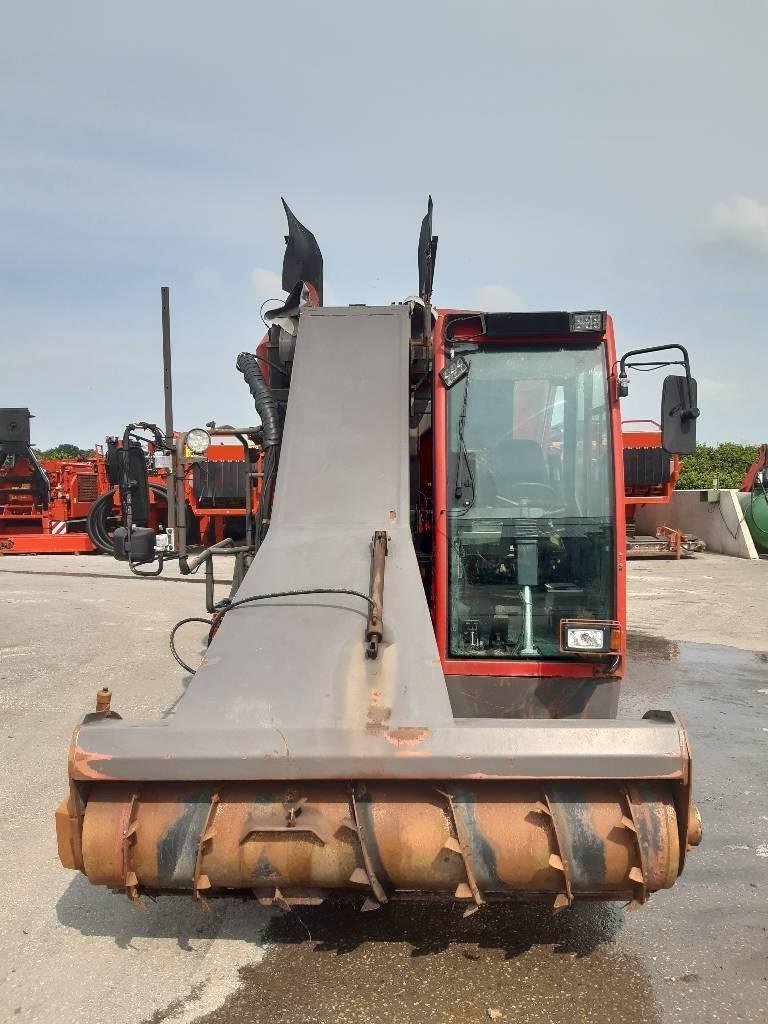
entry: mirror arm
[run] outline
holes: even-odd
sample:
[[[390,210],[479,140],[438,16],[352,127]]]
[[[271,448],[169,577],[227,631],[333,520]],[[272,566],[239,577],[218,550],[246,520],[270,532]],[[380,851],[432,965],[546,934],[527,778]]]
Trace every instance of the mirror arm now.
[[[635,366],[641,366],[645,365],[661,367],[673,365],[682,365],[685,371],[686,385],[685,407],[681,414],[683,420],[696,419],[701,411],[693,405],[690,366],[688,352],[684,346],[677,344],[668,344],[627,351],[621,358],[619,366],[618,387],[619,397],[625,397],[628,393],[628,370]],[[627,363],[630,357],[663,351],[679,351],[682,355],[682,360],[672,360],[635,363]]]

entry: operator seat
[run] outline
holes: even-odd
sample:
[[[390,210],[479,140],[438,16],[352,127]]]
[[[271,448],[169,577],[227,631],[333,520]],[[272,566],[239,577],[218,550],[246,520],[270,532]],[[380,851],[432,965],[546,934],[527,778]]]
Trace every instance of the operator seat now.
[[[542,484],[551,486],[543,452],[541,446],[534,440],[506,437],[501,440],[495,449],[492,458],[493,470],[499,494],[509,498],[517,491],[516,484]]]

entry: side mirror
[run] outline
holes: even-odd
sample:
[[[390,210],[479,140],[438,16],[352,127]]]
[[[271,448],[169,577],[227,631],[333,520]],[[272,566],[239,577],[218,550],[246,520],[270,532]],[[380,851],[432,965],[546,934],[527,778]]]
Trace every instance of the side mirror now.
[[[694,452],[696,445],[696,421],[699,415],[697,403],[697,384],[694,378],[683,375],[671,375],[666,377],[663,384],[661,408],[662,448],[669,454],[688,455]]]

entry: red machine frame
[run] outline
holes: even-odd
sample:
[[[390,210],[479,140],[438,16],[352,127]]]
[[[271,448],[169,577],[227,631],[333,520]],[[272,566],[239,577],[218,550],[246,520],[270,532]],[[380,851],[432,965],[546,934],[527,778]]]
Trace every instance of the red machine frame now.
[[[85,520],[94,501],[109,488],[102,452],[97,448],[93,459],[38,460],[39,465],[48,478],[50,486],[50,497],[46,508],[33,488],[29,490],[29,500],[23,502],[18,494],[15,501],[0,507],[0,555],[27,554],[86,554],[96,550],[86,531]],[[0,480],[9,483],[14,480],[16,466],[27,463],[23,456],[18,456],[14,468],[3,472]],[[87,490],[87,495],[81,494],[81,482],[86,479],[95,481]]]
[[[670,476],[664,484],[640,494],[638,489],[625,488],[625,505],[627,513],[627,521],[633,519],[637,508],[646,504],[666,504],[670,501],[682,469],[682,464],[679,455],[670,455]],[[661,426],[657,421],[650,419],[623,420],[621,424],[623,449],[662,448],[662,435]],[[653,430],[625,430],[629,424],[652,424]]]

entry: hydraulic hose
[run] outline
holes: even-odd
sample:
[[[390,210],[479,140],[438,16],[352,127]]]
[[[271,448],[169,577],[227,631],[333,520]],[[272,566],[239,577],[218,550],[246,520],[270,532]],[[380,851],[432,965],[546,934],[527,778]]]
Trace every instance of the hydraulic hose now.
[[[87,517],[86,524],[89,538],[99,551],[106,554],[113,554],[112,538],[108,523],[114,500],[115,490],[111,489],[103,494],[92,504]],[[150,489],[158,499],[167,502],[167,490],[159,485],[150,484]]]
[[[280,444],[280,421],[278,405],[268,385],[265,380],[257,358],[253,353],[243,352],[237,357],[236,367],[242,374],[254,399],[256,410],[262,422],[263,428],[263,447],[268,448]]]

